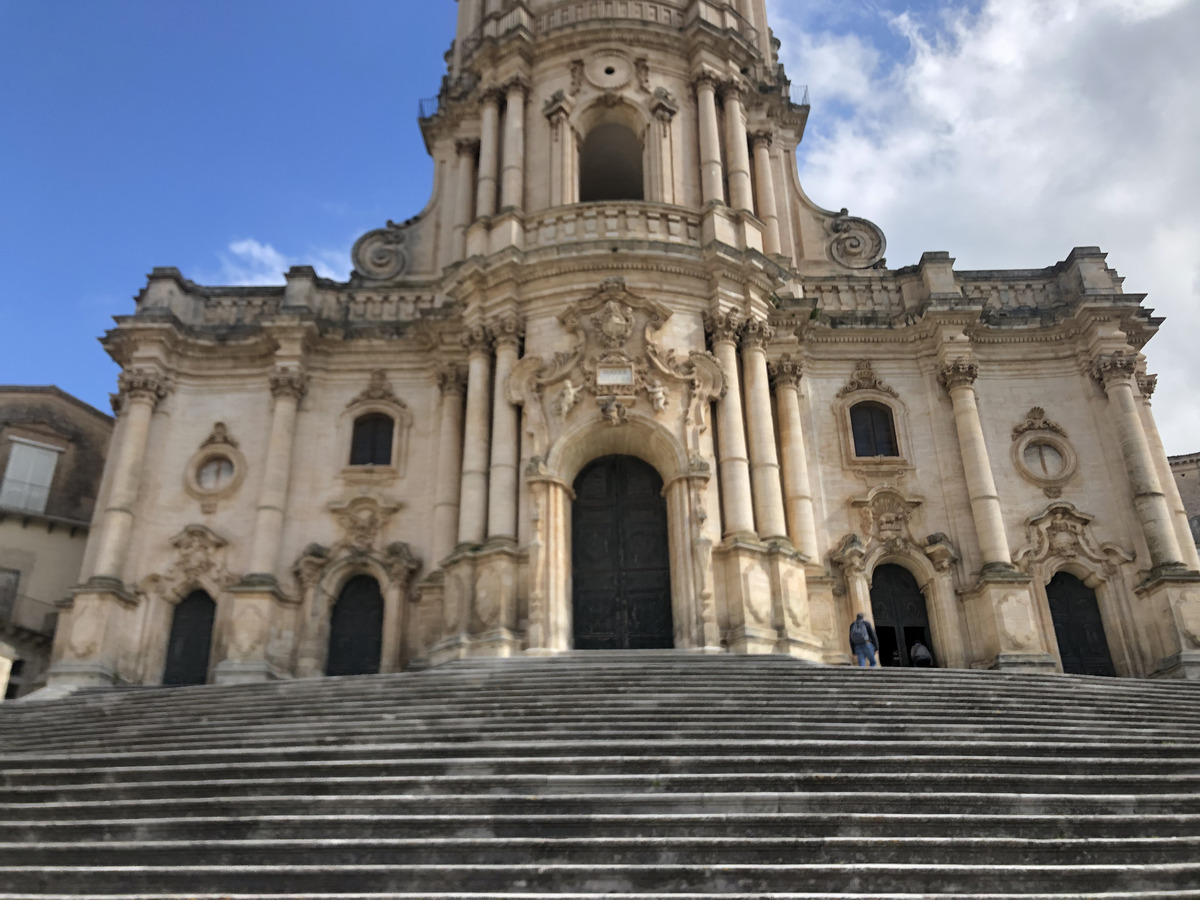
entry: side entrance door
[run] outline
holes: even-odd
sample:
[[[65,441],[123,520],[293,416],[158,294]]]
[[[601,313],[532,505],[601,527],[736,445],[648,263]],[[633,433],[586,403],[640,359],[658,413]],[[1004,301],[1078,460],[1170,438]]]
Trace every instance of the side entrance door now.
[[[1064,673],[1115,676],[1115,669],[1111,656],[1095,593],[1076,577],[1066,572],[1059,572],[1053,576],[1046,589]]]
[[[643,461],[627,456],[607,456],[588,465],[576,478],[572,526],[572,569],[574,644],[575,649],[658,649],[674,647],[671,606],[666,504],[662,495],[663,483],[655,469]]]
[[[933,654],[934,650],[930,636],[928,613],[924,596],[913,575],[905,568],[891,563],[877,566],[872,575],[871,599],[874,624],[880,644],[878,655],[880,664],[886,666],[912,666],[908,651],[919,639]]]

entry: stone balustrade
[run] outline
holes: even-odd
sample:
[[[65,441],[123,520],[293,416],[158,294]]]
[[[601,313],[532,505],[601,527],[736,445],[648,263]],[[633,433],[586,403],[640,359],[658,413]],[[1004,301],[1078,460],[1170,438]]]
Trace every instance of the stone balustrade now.
[[[640,202],[583,203],[555,208],[528,217],[525,222],[525,247],[530,248],[578,242],[612,240],[652,241],[690,245],[698,244],[700,237],[700,215],[679,207]]]

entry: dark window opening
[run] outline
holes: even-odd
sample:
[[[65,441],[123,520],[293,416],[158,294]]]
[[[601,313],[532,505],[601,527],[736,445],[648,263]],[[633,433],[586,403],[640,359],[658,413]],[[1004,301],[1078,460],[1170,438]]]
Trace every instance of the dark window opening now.
[[[358,418],[354,424],[350,465],[391,465],[394,422],[391,417],[381,414],[370,414]]]
[[[584,140],[580,154],[580,202],[613,201],[625,200],[640,201],[644,199],[643,164],[643,148],[636,134],[626,126],[615,123],[606,123],[593,128]]]
[[[861,402],[849,409],[856,457],[895,457],[899,455],[893,416],[889,407],[879,402]]]
[[[12,661],[10,670],[9,679],[4,698],[6,700],[16,699],[23,685],[24,681],[22,675],[24,664],[24,660],[18,659]]]

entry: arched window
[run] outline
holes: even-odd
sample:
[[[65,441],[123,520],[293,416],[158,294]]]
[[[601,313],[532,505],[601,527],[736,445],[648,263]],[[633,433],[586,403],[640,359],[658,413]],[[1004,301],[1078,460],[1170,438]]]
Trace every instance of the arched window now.
[[[379,412],[360,416],[354,423],[350,461],[350,465],[390,465],[392,461],[392,448],[394,428],[394,419]]]
[[[860,458],[871,457],[897,457],[899,453],[894,421],[891,409],[883,403],[866,400],[851,407],[850,414],[855,456]]]
[[[628,200],[639,201],[644,200],[643,161],[643,147],[637,135],[625,125],[613,121],[595,126],[587,135],[580,150],[579,185],[579,201],[583,202]]]

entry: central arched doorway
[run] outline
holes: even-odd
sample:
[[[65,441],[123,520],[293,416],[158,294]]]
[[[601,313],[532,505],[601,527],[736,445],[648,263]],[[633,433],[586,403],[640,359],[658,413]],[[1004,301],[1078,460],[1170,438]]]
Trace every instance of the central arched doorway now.
[[[584,467],[574,482],[575,497],[572,521],[572,599],[575,649],[657,649],[674,647],[671,607],[667,518],[662,479],[652,466],[632,456],[605,456]]]
[[[874,623],[880,645],[878,649],[879,662],[885,666],[911,666],[910,651],[915,642],[920,641],[933,653],[926,601],[914,576],[904,567],[892,563],[877,566],[873,573],[870,593]]]
[[[176,605],[173,616],[162,683],[166,685],[194,685],[205,684],[207,680],[213,627],[216,607],[210,596],[204,590],[197,590],[190,593]]]
[[[325,673],[331,676],[346,675],[375,674],[380,671],[384,603],[378,582],[370,576],[360,574],[350,579],[343,588],[331,614],[329,648]]]
[[[1046,591],[1064,673],[1109,676],[1116,675],[1095,592],[1078,578],[1066,572],[1057,572],[1046,586]]]

